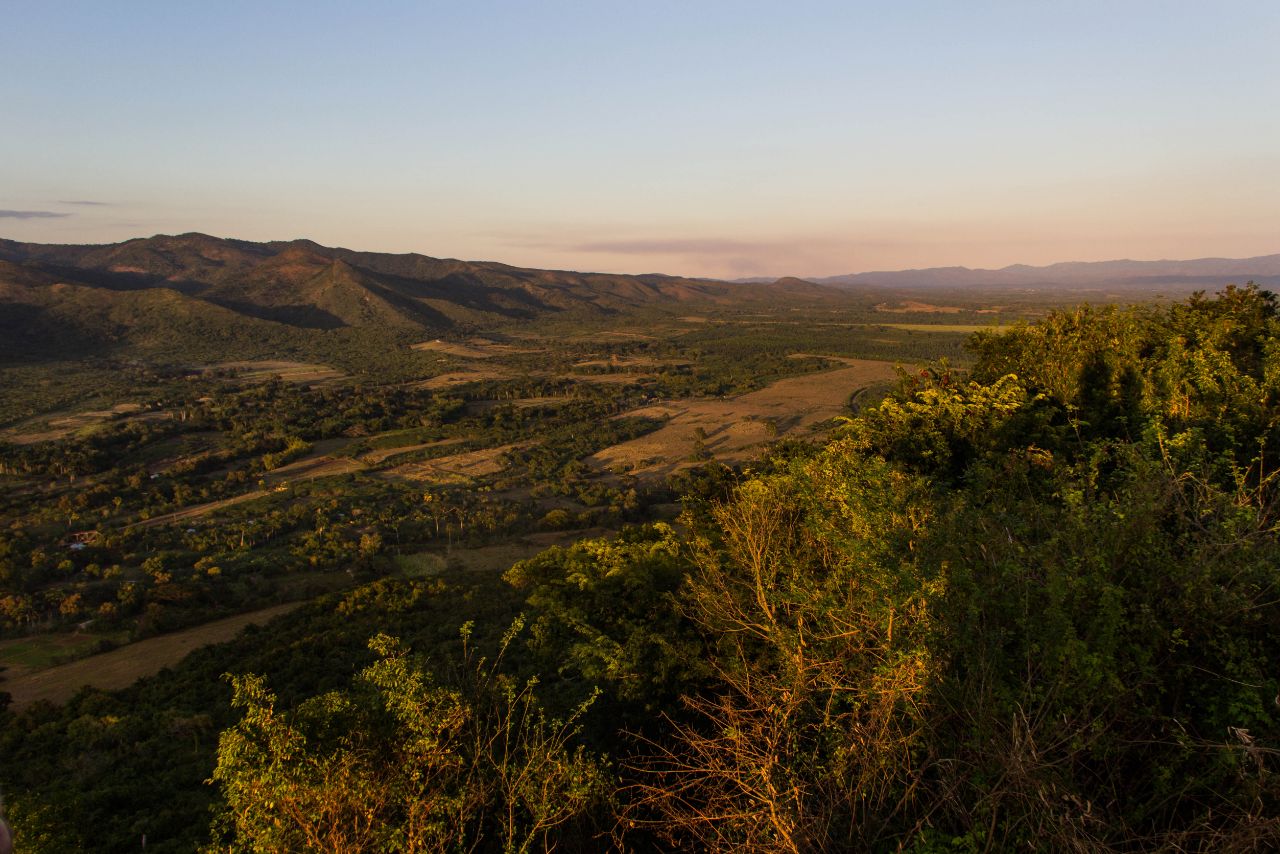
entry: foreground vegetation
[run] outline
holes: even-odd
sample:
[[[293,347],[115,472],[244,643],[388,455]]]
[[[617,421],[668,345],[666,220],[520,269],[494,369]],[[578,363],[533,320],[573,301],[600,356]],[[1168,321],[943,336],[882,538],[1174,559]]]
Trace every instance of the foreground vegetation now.
[[[1280,741],[1280,590],[1275,448],[1280,436],[1280,321],[1273,296],[1246,287],[1162,308],[1072,309],[1002,334],[976,333],[966,372],[942,362],[906,373],[895,392],[851,416],[824,442],[787,442],[738,470],[711,462],[662,487],[679,493],[684,511],[673,525],[655,521],[619,490],[618,535],[550,549],[496,577],[455,572],[412,578],[377,570],[382,544],[409,508],[389,492],[369,495],[365,517],[386,513],[388,529],[349,531],[327,565],[368,563],[366,578],[120,693],[86,690],[65,705],[0,712],[0,778],[23,850],[132,850],[143,833],[154,850],[583,850],[911,851],[1064,850],[1269,850],[1280,844],[1276,751]],[[582,501],[590,493],[569,419],[562,448],[519,463]],[[450,418],[468,417],[443,395],[405,407],[441,413],[414,440],[448,439]],[[318,547],[354,504],[302,504]],[[502,409],[501,439],[520,439],[520,414]],[[429,513],[399,535],[415,542],[434,530]],[[553,437],[559,423],[549,412],[536,428]],[[254,454],[288,453],[288,444],[254,446]]]

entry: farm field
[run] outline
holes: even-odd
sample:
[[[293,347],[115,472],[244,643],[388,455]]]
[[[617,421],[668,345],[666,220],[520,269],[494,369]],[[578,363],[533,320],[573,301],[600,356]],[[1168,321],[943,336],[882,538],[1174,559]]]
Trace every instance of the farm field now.
[[[86,685],[108,690],[126,687],[141,678],[175,665],[194,649],[232,639],[249,625],[261,625],[297,607],[302,603],[289,603],[261,609],[170,634],[138,641],[114,650],[67,663],[29,672],[6,673],[0,688],[11,695],[13,708],[19,711],[38,701],[64,702]]]

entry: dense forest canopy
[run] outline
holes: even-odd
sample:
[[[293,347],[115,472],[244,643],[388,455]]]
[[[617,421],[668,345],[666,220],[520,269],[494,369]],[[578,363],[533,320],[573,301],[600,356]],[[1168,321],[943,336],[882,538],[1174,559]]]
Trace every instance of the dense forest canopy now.
[[[119,695],[87,690],[65,706],[0,712],[0,778],[24,850],[130,850],[149,827],[155,850],[490,851],[701,850],[716,851],[1271,850],[1280,844],[1280,541],[1276,538],[1280,432],[1280,320],[1272,294],[1247,286],[1165,307],[1080,308],[970,339],[973,367],[963,372],[944,362],[904,374],[895,392],[852,416],[823,444],[788,443],[736,472],[714,464],[684,474],[680,519],[552,549],[516,564],[502,577],[387,578],[329,597]]]

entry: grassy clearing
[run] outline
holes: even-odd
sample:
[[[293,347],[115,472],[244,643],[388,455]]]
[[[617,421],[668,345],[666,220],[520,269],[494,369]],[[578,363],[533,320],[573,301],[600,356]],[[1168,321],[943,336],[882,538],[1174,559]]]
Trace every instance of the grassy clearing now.
[[[114,633],[95,633],[81,632],[20,638],[0,642],[0,666],[6,668],[5,677],[10,678],[63,663],[71,659],[80,658],[98,648],[104,641],[116,644],[126,641],[129,634],[123,631]]]
[[[397,567],[406,578],[420,578],[429,577],[441,574],[447,568],[447,562],[442,556],[429,552],[394,556],[394,561]]]
[[[479,381],[503,379],[511,377],[509,372],[496,369],[487,369],[485,370],[466,370],[447,372],[425,380],[414,383],[414,387],[432,390],[437,390]]]

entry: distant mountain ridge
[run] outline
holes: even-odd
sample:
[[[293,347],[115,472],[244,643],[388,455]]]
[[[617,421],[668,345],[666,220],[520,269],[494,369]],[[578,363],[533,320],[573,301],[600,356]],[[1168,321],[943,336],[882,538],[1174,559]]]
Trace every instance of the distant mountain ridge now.
[[[1205,258],[1191,260],[1064,262],[1043,266],[1017,264],[998,269],[972,269],[964,267],[948,267],[869,272],[805,279],[815,283],[839,287],[939,288],[977,287],[1043,288],[1150,290],[1164,288],[1209,288],[1252,280],[1263,285],[1280,285],[1280,253],[1243,259]]]
[[[87,353],[113,347],[166,347],[176,334],[277,337],[285,330],[374,329],[395,332],[438,331],[573,310],[606,313],[658,303],[728,303],[786,295],[792,298],[834,296],[831,290],[803,281],[777,286],[754,286],[654,274],[637,276],[528,269],[491,262],[469,262],[410,254],[373,253],[326,247],[309,240],[259,243],[194,234],[136,239],[108,245],[49,245],[0,240],[0,355],[23,355],[76,348]]]

